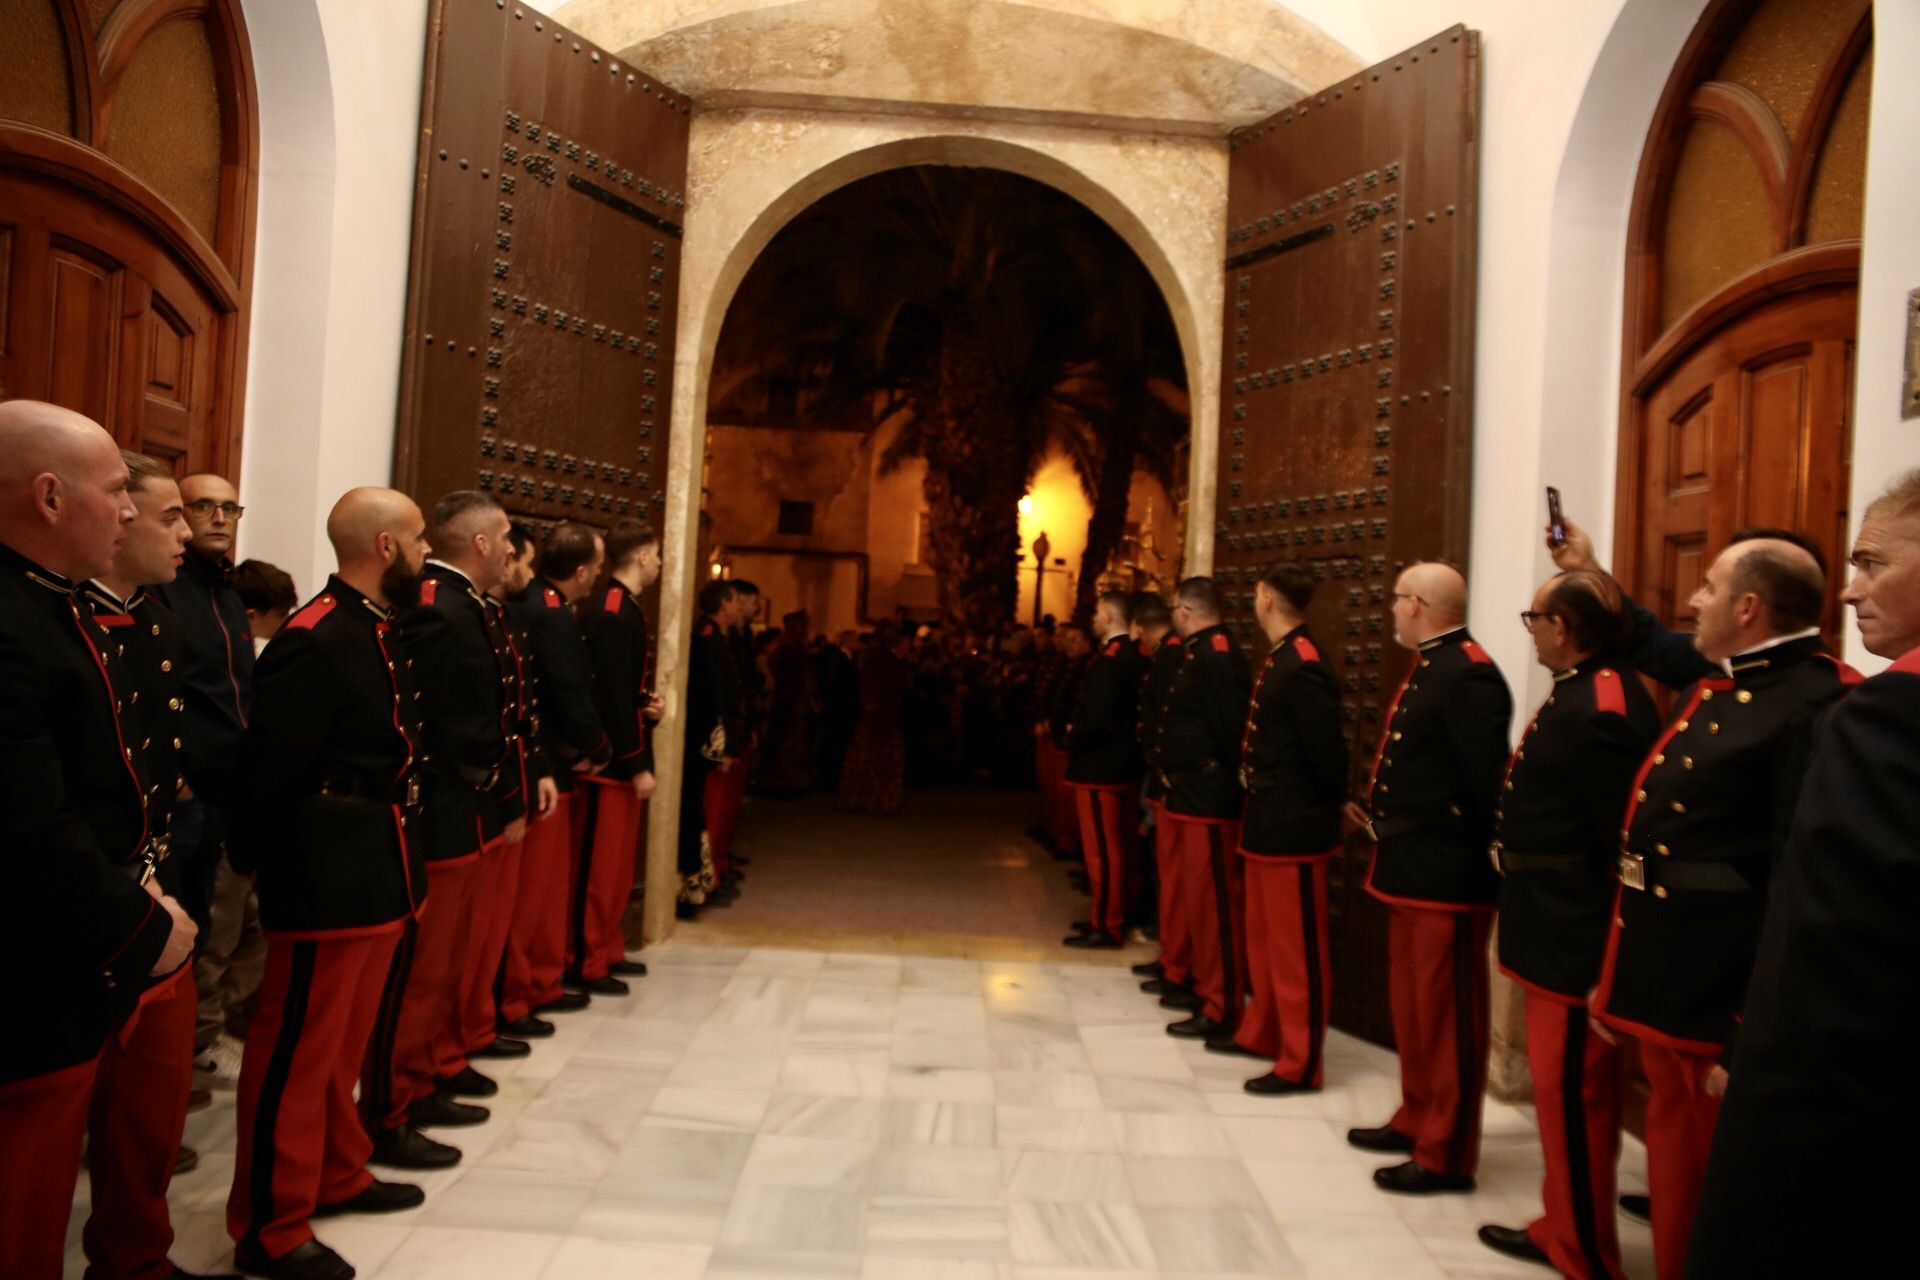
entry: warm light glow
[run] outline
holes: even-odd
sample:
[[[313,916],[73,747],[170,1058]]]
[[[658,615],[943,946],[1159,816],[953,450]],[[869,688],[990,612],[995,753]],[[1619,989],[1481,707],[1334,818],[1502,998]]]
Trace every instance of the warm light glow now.
[[[1018,503],[1019,514],[1023,516],[1029,516],[1033,514],[1034,508],[1034,503],[1031,493],[1022,496]]]
[[[716,562],[710,565],[711,571],[711,576],[715,579],[719,579],[723,573],[723,567],[721,563]]]

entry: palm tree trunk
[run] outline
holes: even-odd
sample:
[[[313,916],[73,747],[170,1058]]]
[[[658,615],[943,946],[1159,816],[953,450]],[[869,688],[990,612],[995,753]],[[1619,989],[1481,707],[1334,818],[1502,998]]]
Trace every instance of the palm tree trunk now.
[[[1008,413],[987,334],[951,319],[942,343],[937,386],[929,398],[935,417],[924,437],[930,550],[936,575],[943,623],[972,630],[992,627],[1011,616],[1017,596],[1018,501],[1024,487],[1026,450]]]
[[[1088,529],[1088,537],[1076,593],[1075,618],[1090,621],[1098,593],[1099,577],[1124,534],[1134,465],[1138,449],[1139,416],[1123,401],[1118,412],[1111,414],[1106,424],[1105,449]]]

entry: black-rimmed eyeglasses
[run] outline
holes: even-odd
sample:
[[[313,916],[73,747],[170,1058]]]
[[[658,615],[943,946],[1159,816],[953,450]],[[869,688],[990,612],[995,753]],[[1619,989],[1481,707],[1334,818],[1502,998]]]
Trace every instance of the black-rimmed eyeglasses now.
[[[244,514],[245,506],[234,502],[219,502],[209,499],[200,499],[184,504],[187,510],[202,518],[208,518],[217,511],[230,520],[239,518]]]

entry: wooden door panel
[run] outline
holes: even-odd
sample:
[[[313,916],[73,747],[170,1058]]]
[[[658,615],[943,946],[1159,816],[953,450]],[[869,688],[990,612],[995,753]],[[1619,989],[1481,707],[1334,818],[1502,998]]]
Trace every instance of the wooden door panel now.
[[[1801,348],[1773,353],[1743,368],[1740,423],[1743,466],[1734,519],[1740,526],[1798,527],[1804,514],[1804,493],[1810,440],[1810,350]]]
[[[14,271],[13,263],[17,236],[15,224],[0,224],[0,371],[4,371],[6,359],[12,354],[10,342]],[[4,384],[4,377],[0,375],[0,384]]]
[[[56,238],[51,248],[48,265],[49,288],[45,309],[48,343],[44,398],[74,408],[113,430],[115,394],[119,384],[121,301],[125,283],[120,265],[89,247]]]

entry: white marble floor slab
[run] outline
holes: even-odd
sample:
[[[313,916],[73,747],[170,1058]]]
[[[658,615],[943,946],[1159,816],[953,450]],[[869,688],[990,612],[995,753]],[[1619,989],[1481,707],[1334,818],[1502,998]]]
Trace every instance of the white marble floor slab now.
[[[1474,1240],[1481,1222],[1521,1226],[1538,1211],[1539,1158],[1531,1111],[1489,1102],[1479,1192],[1427,1200],[1387,1197],[1369,1182],[1378,1161],[1344,1143],[1348,1125],[1381,1123],[1397,1098],[1394,1055],[1336,1034],[1328,1047],[1328,1088],[1318,1096],[1249,1097],[1238,1086],[1258,1065],[1164,1036],[1168,1014],[1118,965],[1014,963],[681,944],[654,949],[632,996],[559,1018],[560,1032],[521,1062],[484,1064],[503,1086],[488,1125],[439,1134],[468,1152],[462,1167],[420,1180],[430,1194],[423,1209],[388,1217],[335,1219],[317,1227],[370,1280],[1060,1280],[1451,1280],[1546,1273],[1502,1261]],[[175,1181],[176,1262],[192,1271],[222,1270],[232,1259],[222,1213],[232,1166],[232,1093],[189,1120],[202,1168]],[[1647,1230],[1621,1223],[1630,1275],[1652,1275]],[[1644,1189],[1644,1152],[1629,1139],[1621,1184]],[[86,1210],[84,1185],[69,1237],[76,1246]],[[77,1280],[85,1266],[75,1247],[66,1273]]]

